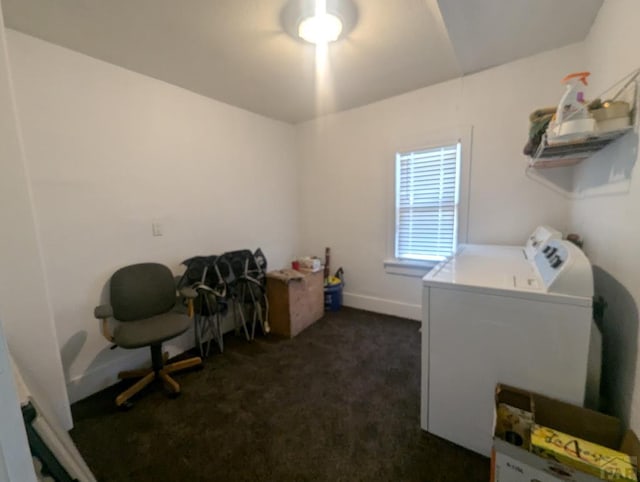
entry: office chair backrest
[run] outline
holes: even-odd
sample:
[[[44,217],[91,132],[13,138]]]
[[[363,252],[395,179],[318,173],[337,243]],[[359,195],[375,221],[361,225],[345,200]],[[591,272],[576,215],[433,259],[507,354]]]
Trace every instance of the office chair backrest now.
[[[165,265],[154,263],[141,263],[122,268],[113,274],[110,284],[111,294],[111,303],[115,318],[120,321],[135,321],[168,312],[172,309],[176,301],[176,289],[171,271]]]

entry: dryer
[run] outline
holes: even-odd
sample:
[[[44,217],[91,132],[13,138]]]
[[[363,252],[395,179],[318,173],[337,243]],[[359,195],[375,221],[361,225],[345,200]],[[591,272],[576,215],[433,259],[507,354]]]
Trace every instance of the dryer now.
[[[423,278],[422,376],[421,385],[421,428],[485,456],[491,451],[494,398],[494,390],[497,383],[513,385],[580,405],[584,404],[587,391],[588,366],[592,344],[592,310],[593,280],[591,266],[583,252],[573,244],[551,236],[531,249],[529,255],[522,249],[483,249],[465,246],[452,258],[439,264]],[[593,377],[593,384],[599,384],[599,377]]]

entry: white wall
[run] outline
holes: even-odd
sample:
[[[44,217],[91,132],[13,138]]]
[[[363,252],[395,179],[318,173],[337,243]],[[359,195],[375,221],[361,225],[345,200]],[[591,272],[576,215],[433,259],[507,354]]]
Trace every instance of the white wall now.
[[[13,31],[8,31],[10,57],[15,81],[19,120],[23,130],[41,236],[58,337],[71,400],[79,399],[113,382],[119,369],[148,361],[148,350],[109,350],[92,315],[94,306],[99,303],[110,274],[123,265],[147,260],[168,264],[177,274],[183,271],[179,261],[196,254],[214,254],[233,249],[262,247],[272,268],[287,264],[294,252],[298,220],[293,126],[274,121]],[[177,350],[193,344],[191,335],[184,335],[182,340],[168,344]],[[158,220],[164,228],[163,237],[152,237],[151,220]]]
[[[637,165],[638,137],[632,134],[577,167],[574,183],[584,198],[572,202],[571,229],[585,237],[585,249],[596,269],[596,291],[605,296],[609,304],[604,327],[605,352],[604,381],[604,394],[610,410],[630,421],[631,427],[640,433],[640,393],[638,389],[640,376],[637,364],[638,336],[638,304],[640,300],[640,259],[637,254],[640,243],[640,182]],[[636,0],[606,0],[585,42],[589,69],[592,73],[592,84],[589,91],[595,96],[632,71],[640,67],[640,30],[636,27],[640,15],[640,3]]]
[[[332,269],[343,266],[346,274],[345,305],[420,319],[420,278],[386,274],[382,261],[394,251],[388,239],[393,225],[393,164],[397,150],[429,145],[433,133],[449,126],[473,126],[468,242],[522,244],[536,224],[546,223],[565,230],[568,222],[568,201],[525,177],[526,158],[521,154],[528,132],[528,115],[533,110],[559,98],[562,93],[561,79],[568,72],[584,68],[584,50],[581,43],[514,62],[467,77],[429,87],[363,107],[301,124],[297,127],[299,157],[302,163],[301,204],[301,253],[322,253],[325,246],[332,246]]]
[[[2,230],[0,241],[0,317],[4,326],[8,345],[25,378],[33,389],[34,394],[48,417],[56,417],[65,428],[71,428],[71,418],[62,367],[45,278],[29,182],[29,176],[25,165],[18,126],[16,120],[3,22],[0,11],[0,160],[2,168],[0,178],[0,223]]]
[[[559,81],[566,73],[590,67],[597,91],[638,66],[638,34],[632,23],[639,16],[637,0],[607,0],[586,43],[547,52],[473,75],[291,127],[9,30],[8,34],[12,68],[48,282],[66,379],[73,401],[113,382],[117,370],[146,361],[147,351],[109,351],[91,314],[111,273],[123,264],[147,260],[163,261],[179,273],[179,262],[188,255],[261,245],[274,268],[285,265],[293,254],[322,254],[325,246],[332,246],[332,267],[344,266],[347,278],[345,302],[353,306],[419,319],[420,315],[420,279],[385,273],[382,261],[391,254],[393,161],[396,150],[428,144],[434,133],[452,126],[473,126],[468,242],[521,244],[534,225],[546,223],[585,235],[589,257],[604,270],[600,285],[617,284],[611,295],[625,300],[610,307],[610,353],[622,339],[634,342],[617,360],[624,369],[611,372],[611,392],[623,393],[611,406],[638,428],[640,401],[636,393],[637,301],[640,297],[640,277],[633,247],[639,244],[637,182],[629,178],[624,192],[572,201],[524,177],[526,158],[520,154],[528,132],[528,114],[535,108],[555,103],[563,92]],[[7,164],[3,151],[2,206],[0,213],[13,236],[2,238],[3,285],[29,283],[30,291],[10,289],[0,299],[0,313],[6,320],[25,361],[32,359],[33,346],[39,346],[37,359],[48,360],[45,371],[33,373],[56,386],[55,334],[52,330],[29,196],[29,182],[21,163]],[[592,160],[575,169],[575,186],[588,186],[602,174]],[[164,237],[151,237],[151,220],[162,222]],[[14,154],[20,149],[3,138],[0,148]],[[185,337],[174,345],[174,351],[190,345]],[[64,402],[58,382],[52,396]],[[8,308],[16,324],[3,315]],[[608,249],[612,238],[617,241],[615,250]],[[16,131],[2,127],[0,135]],[[34,290],[46,296],[32,297]]]
[[[33,213],[18,133],[9,70],[2,10],[0,4],[0,158],[3,174],[0,178],[0,222],[5,226],[12,226],[17,223],[15,236],[11,236],[12,229],[4,229],[0,241],[0,285],[4,288],[0,292],[0,428],[0,482],[15,480],[32,481],[36,480],[19,403],[15,380],[13,379],[4,325],[8,326],[11,332],[14,351],[32,350],[23,343],[32,330],[42,330],[49,334],[53,334],[53,320],[48,306],[40,255],[35,234]],[[59,417],[69,424],[68,403],[63,389],[61,366],[54,337],[49,339],[46,347],[49,357],[26,357],[33,376],[50,361],[57,358],[58,383],[50,387],[61,403]],[[18,255],[25,255],[30,257],[22,268],[13,251],[23,242],[18,237],[25,235],[27,242]],[[43,297],[41,301],[34,299],[35,307],[31,305],[32,301],[21,293],[26,290],[25,294]],[[32,275],[35,281],[33,288],[24,276]],[[29,269],[29,273],[21,274],[21,268]],[[46,391],[50,385],[44,385]]]

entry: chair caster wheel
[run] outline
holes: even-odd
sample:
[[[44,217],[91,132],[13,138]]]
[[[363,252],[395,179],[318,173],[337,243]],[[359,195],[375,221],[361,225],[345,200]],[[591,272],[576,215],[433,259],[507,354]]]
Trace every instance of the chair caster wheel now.
[[[131,401],[127,401],[122,404],[117,406],[118,410],[122,412],[124,412],[128,411],[132,409],[134,405]]]

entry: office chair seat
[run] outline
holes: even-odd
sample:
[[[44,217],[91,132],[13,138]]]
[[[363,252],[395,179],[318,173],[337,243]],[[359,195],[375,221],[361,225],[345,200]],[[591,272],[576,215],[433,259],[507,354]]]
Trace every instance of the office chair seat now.
[[[120,323],[115,329],[113,335],[115,344],[123,348],[132,349],[157,344],[175,337],[183,333],[188,330],[191,324],[191,319],[186,315],[174,312],[170,312],[151,317],[131,323]]]

